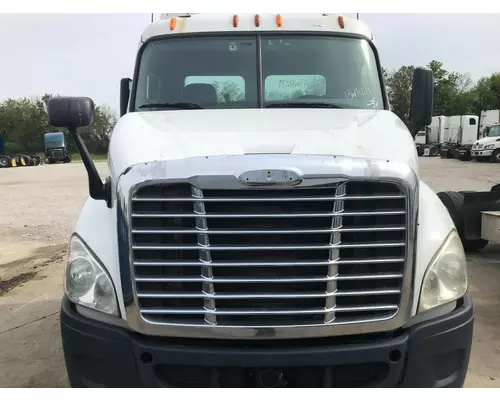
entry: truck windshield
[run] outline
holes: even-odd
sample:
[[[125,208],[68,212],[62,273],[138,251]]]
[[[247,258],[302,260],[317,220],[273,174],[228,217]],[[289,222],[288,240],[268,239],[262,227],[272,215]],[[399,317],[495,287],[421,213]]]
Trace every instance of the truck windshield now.
[[[498,126],[491,126],[490,128],[487,136],[490,137],[500,137],[500,125],[496,125]]]
[[[279,107],[314,107],[370,109],[383,109],[384,105],[376,58],[369,44],[363,39],[323,36],[313,36],[263,35],[259,36],[236,36],[177,38],[155,40],[148,44],[142,54],[137,80],[134,105],[135,111],[175,109],[213,109]],[[259,50],[262,58],[260,74]]]

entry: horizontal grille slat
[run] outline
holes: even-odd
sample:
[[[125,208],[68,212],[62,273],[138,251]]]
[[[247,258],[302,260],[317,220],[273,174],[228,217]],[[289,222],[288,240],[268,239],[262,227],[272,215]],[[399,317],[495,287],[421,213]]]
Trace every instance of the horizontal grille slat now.
[[[228,250],[232,251],[259,250],[305,250],[324,249],[326,250],[338,248],[364,248],[387,247],[401,247],[405,246],[405,242],[398,242],[396,243],[370,243],[348,244],[322,245],[282,246],[204,246],[139,246],[133,246],[133,250],[204,250],[208,249],[211,251],[224,251]]]
[[[241,230],[237,229],[231,230],[204,230],[203,232],[210,235],[243,234],[247,235],[250,234],[311,234],[343,232],[379,232],[402,231],[406,230],[405,226],[389,226],[385,227],[368,227],[328,229],[309,229],[295,230],[291,229],[283,230]],[[187,229],[181,230],[169,229],[171,230],[159,229],[134,229],[131,234],[196,234],[200,233],[200,230]]]
[[[371,259],[349,260],[320,261],[302,262],[298,261],[290,262],[212,262],[209,264],[213,267],[281,267],[314,266],[344,265],[365,264],[383,264],[400,263],[404,262],[404,258],[388,258],[384,259]],[[205,263],[199,262],[175,262],[153,261],[138,261],[133,263],[136,266],[189,266],[200,267],[205,265]]]
[[[282,310],[267,310],[263,311],[259,310],[248,310],[244,309],[208,311],[205,309],[185,309],[181,308],[177,309],[143,309],[141,314],[205,314],[207,313],[215,315],[254,315],[265,314],[282,315],[305,314],[323,314],[330,311],[341,312],[358,312],[381,311],[390,311],[399,309],[394,305],[371,305],[373,306],[351,307],[334,307],[330,309],[304,309]]]
[[[347,275],[328,277],[311,277],[307,276],[301,277],[281,278],[279,277],[272,279],[250,277],[234,278],[215,278],[191,277],[174,277],[156,276],[146,277],[136,276],[136,282],[205,282],[209,281],[213,283],[283,283],[306,282],[318,282],[358,280],[396,279],[403,279],[403,274],[373,274],[371,275]]]
[[[278,219],[283,218],[319,218],[323,217],[366,216],[404,215],[406,211],[392,210],[388,210],[386,211],[370,211],[348,212],[336,213],[332,212],[326,213],[294,213],[286,214],[288,213],[278,214],[211,214],[203,215],[203,218],[208,218],[212,219],[221,218],[233,219],[246,218],[274,218]],[[161,214],[151,213],[136,213],[132,214],[132,218],[199,218],[201,214],[191,213],[165,213]]]
[[[389,290],[367,291],[338,292],[328,293],[283,293],[253,294],[248,293],[230,294],[193,293],[137,293],[138,298],[202,298],[225,299],[276,299],[309,298],[322,298],[348,296],[368,296],[385,295],[400,294],[400,289],[387,289]]]
[[[310,197],[282,197],[260,198],[209,198],[203,197],[203,202],[284,202],[307,201],[316,201],[314,202],[323,201],[346,200],[379,200],[400,199],[404,199],[405,195],[380,195],[376,196],[346,196]],[[133,198],[132,200],[136,202],[192,202],[199,201],[199,199],[194,197],[184,198]]]
[[[131,252],[134,271],[135,291],[140,313],[147,322],[157,324],[209,325],[254,327],[277,326],[316,326],[386,320],[394,317],[399,311],[404,273],[407,242],[407,194],[396,183],[346,180],[316,187],[225,189],[200,189],[188,183],[162,183],[141,187],[132,194],[131,209]]]

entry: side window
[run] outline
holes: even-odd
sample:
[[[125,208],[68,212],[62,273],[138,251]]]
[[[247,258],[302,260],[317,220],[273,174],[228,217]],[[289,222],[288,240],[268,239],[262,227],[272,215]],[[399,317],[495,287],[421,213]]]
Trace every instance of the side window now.
[[[476,124],[476,119],[472,118],[469,119],[469,124],[472,125],[476,125],[477,123]]]
[[[270,75],[266,77],[264,84],[264,89],[265,101],[295,100],[303,96],[326,96],[326,78],[321,75]]]
[[[239,76],[189,76],[185,78],[184,86],[195,84],[210,84],[215,88],[217,96],[218,103],[226,103],[242,101],[245,99],[245,81],[243,77]]]

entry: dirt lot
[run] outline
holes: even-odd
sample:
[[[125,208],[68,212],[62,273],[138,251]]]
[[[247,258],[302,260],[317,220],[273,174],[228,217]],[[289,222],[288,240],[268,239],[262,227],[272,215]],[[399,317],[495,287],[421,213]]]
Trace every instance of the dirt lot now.
[[[87,179],[83,165],[78,162],[66,165],[49,165],[32,168],[0,170],[0,277],[0,387],[68,387],[64,364],[59,329],[58,311],[62,294],[62,281],[66,243],[78,213],[87,195]],[[466,387],[500,387],[500,304],[500,246],[489,245],[482,253],[469,256],[470,291],[474,299],[476,317],[473,350]],[[487,190],[500,181],[500,165],[421,158],[422,178],[435,190]],[[106,173],[106,164],[100,163],[98,167],[102,173]]]

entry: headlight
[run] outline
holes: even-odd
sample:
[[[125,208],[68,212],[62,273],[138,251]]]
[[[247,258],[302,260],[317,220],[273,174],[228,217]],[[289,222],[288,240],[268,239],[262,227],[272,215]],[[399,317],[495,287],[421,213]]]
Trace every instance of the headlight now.
[[[418,312],[422,312],[450,302],[458,299],[466,293],[468,285],[465,253],[462,244],[461,240],[455,229],[448,236],[444,243],[438,251],[429,265],[423,279],[420,297]]]
[[[118,316],[118,310],[115,290],[112,282],[106,270],[78,236],[73,236],[70,241],[66,274],[64,282],[65,293],[72,302],[102,312],[116,316]]]
[[[484,149],[490,149],[494,148],[494,145],[488,145],[484,146]]]

